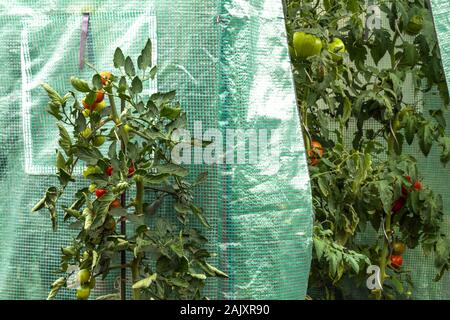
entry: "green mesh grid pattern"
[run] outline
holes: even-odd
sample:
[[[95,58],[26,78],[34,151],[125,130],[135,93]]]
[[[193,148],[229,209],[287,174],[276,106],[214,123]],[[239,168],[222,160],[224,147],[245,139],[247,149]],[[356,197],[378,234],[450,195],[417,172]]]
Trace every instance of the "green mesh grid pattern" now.
[[[422,300],[433,299],[450,299],[450,293],[448,289],[450,286],[450,276],[447,272],[439,282],[433,282],[438,270],[434,267],[433,256],[425,256],[420,247],[413,250],[407,250],[404,255],[404,268],[410,270],[415,289],[413,298]],[[424,183],[437,193],[442,195],[446,216],[441,230],[446,234],[450,234],[450,194],[448,190],[446,181],[450,178],[448,168],[443,167],[440,161],[440,152],[437,146],[434,145],[427,158],[422,154],[416,138],[411,146],[404,144],[403,151],[406,154],[410,154],[416,158],[419,172]],[[450,53],[448,46],[444,42],[449,40],[450,30],[448,26],[450,7],[447,0],[440,1],[432,1],[433,9],[433,14],[437,35],[439,39],[441,51],[443,56],[443,64],[448,76],[450,75],[449,63]],[[411,103],[418,106],[418,108],[424,115],[428,115],[430,109],[440,109],[442,102],[436,89],[426,93],[415,93],[410,78],[410,80],[405,82],[403,93],[406,102]],[[372,231],[368,231],[365,235],[360,236],[360,240],[364,242],[368,240],[376,240],[377,234]],[[387,54],[380,62],[381,67],[390,67],[389,58]],[[355,294],[355,298],[361,298],[360,294],[366,295],[366,291],[361,291]],[[384,16],[382,23],[388,28],[388,21]],[[446,120],[448,124],[450,120],[450,117],[447,113]],[[349,145],[354,137],[349,137]],[[385,141],[380,139],[379,143],[385,143]],[[413,37],[405,36],[412,41]],[[441,11],[441,15],[437,14],[437,11]],[[438,2],[443,2],[440,7]],[[447,127],[447,135],[450,131]],[[369,1],[370,4],[375,1]],[[373,64],[370,60],[368,63]]]
[[[53,170],[54,152],[57,141],[57,130],[49,115],[44,112],[47,99],[38,84],[43,81],[50,83],[62,93],[70,88],[69,75],[76,74],[86,78],[91,72],[86,68],[79,71],[78,62],[82,12],[90,11],[90,22],[86,50],[86,60],[103,70],[112,69],[111,58],[117,45],[134,59],[149,36],[153,40],[159,72],[156,83],[145,88],[146,92],[177,89],[179,100],[188,113],[190,128],[200,120],[204,129],[217,128],[225,135],[227,129],[279,129],[281,140],[271,144],[280,145],[279,170],[258,165],[243,164],[191,165],[192,176],[204,171],[210,172],[207,183],[198,189],[196,201],[203,207],[213,228],[207,232],[210,250],[217,253],[210,261],[230,275],[228,280],[211,279],[204,293],[211,299],[304,299],[311,256],[312,215],[309,180],[288,56],[281,0],[231,0],[61,1],[42,1],[21,0],[0,3],[1,41],[0,116],[0,186],[5,192],[0,193],[0,260],[0,299],[45,299],[59,263],[59,248],[68,244],[75,231],[60,219],[58,232],[53,234],[47,214],[30,214],[30,209],[48,186],[57,183]],[[97,283],[94,296],[113,292],[116,273]],[[74,291],[66,288],[58,297],[62,299],[73,299]],[[80,185],[72,185],[67,194],[68,198]]]
[[[437,165],[439,162],[439,151],[437,147],[433,147],[428,158],[422,156],[417,145],[414,149],[418,155],[419,168],[422,172],[424,176],[424,180],[433,190],[442,195],[446,217],[442,229],[447,235],[450,234],[450,194],[447,183],[450,178],[450,172],[448,168],[441,165]],[[450,276],[447,272],[440,282],[436,283],[429,281],[435,275],[435,268],[430,260],[426,263],[420,260],[422,253],[418,251],[411,253],[408,260],[415,262],[411,266],[415,271],[414,273],[419,291],[419,297],[423,299],[450,299]],[[443,64],[448,86],[450,86],[450,2],[446,0],[432,0],[431,4],[434,22]],[[440,108],[442,103],[437,92],[429,92],[424,97],[424,111],[428,113],[428,109],[436,109]],[[450,124],[450,116],[447,112],[446,122]],[[450,134],[450,129],[447,127],[447,135]]]
[[[425,256],[420,247],[413,250],[409,249],[404,253],[404,268],[410,271],[415,288],[413,298],[421,300],[445,300],[450,299],[450,275],[446,272],[439,282],[433,282],[438,270],[434,267],[433,256]],[[412,155],[417,161],[419,172],[424,183],[437,193],[442,195],[445,216],[441,231],[450,236],[450,195],[447,182],[450,178],[449,170],[440,163],[440,149],[434,145],[427,158],[422,154],[416,138],[411,146],[404,144],[403,153]],[[450,80],[450,24],[450,3],[446,0],[433,1],[433,15],[444,67],[447,74],[447,79]],[[430,109],[440,109],[442,102],[437,89],[426,93],[415,93],[411,82],[408,78],[402,91],[406,102],[416,105],[424,115],[428,115]],[[364,234],[358,235],[357,240],[362,243],[372,243],[378,239],[379,234],[369,225]],[[358,288],[354,288],[349,299],[367,299],[367,290],[364,283],[360,283]],[[356,121],[350,122],[345,141],[348,147],[352,146],[353,135],[356,130]],[[388,54],[378,63],[381,68],[390,68],[390,58]],[[375,121],[367,124],[365,129],[379,129],[379,124]],[[384,28],[389,28],[389,23],[385,15],[382,15],[382,23]],[[329,122],[331,132],[337,128],[337,124]],[[366,63],[375,67],[373,60],[369,57]],[[384,139],[378,137],[377,141],[387,147]],[[374,0],[365,1],[369,6],[378,2]],[[450,115],[446,115],[446,121],[450,124]],[[409,40],[413,40],[411,36],[404,35]],[[447,127],[447,134],[450,134],[450,129]]]
[[[414,299],[450,299],[450,276],[447,272],[439,282],[434,282],[433,280],[437,272],[433,262],[433,256],[424,256],[421,247],[414,250],[409,250],[404,254],[405,268],[411,270],[412,279],[415,286],[414,295]],[[417,139],[416,139],[411,146],[404,144],[404,152],[410,154],[416,158],[418,165],[418,169],[425,184],[431,188],[437,193],[442,195],[445,214],[446,214],[441,230],[448,235],[450,234],[450,194],[447,187],[447,181],[450,177],[448,167],[444,167],[440,162],[440,149],[436,146],[433,147],[428,157],[425,157],[420,150]],[[442,56],[443,66],[447,74],[447,80],[450,80],[450,52],[448,43],[450,32],[449,25],[450,3],[446,0],[429,1],[432,5],[434,22]],[[424,115],[428,115],[430,109],[438,109],[442,106],[442,102],[436,89],[426,93],[421,93],[415,94],[411,84],[406,83],[403,93],[407,101],[416,104]],[[447,114],[446,119],[447,123],[450,123],[450,115]],[[447,134],[450,134],[450,129],[447,127]],[[387,24],[387,20],[383,22]]]

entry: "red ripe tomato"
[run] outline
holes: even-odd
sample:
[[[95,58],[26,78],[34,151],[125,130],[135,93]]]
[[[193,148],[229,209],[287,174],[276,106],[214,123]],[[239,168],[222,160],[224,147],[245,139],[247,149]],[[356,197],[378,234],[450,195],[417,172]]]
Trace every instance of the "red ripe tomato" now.
[[[418,191],[422,189],[423,185],[421,181],[416,181],[413,186],[414,189]]]
[[[119,208],[121,207],[121,203],[120,203],[119,199],[115,199],[112,203],[111,201],[110,208]]]
[[[135,174],[135,169],[133,165],[131,165],[128,170],[128,175],[129,177],[133,176],[134,172]]]
[[[105,189],[97,189],[95,190],[96,196],[97,198],[101,198],[103,196],[107,193],[107,190]]]
[[[105,170],[105,173],[109,176],[111,176],[113,172],[113,168],[112,166],[108,166]]]
[[[99,102],[103,101],[104,97],[104,92],[102,91],[97,91],[97,93],[95,103],[101,103]]]
[[[403,207],[406,202],[406,198],[404,197],[400,197],[400,198],[396,200],[393,204],[392,209],[392,213],[396,213],[400,211]]]
[[[107,71],[102,71],[104,72],[100,72],[101,80],[102,80],[102,84],[105,85],[107,84],[111,76],[111,73]]]
[[[390,258],[391,262],[391,265],[395,268],[400,268],[402,266],[403,262],[403,257],[399,255],[392,255]]]
[[[409,176],[404,177],[407,179],[409,183],[412,183],[412,178]]]
[[[323,156],[324,152],[324,150],[320,142],[313,140],[311,143],[311,150],[308,150],[307,154],[310,159],[310,162],[311,166],[315,166],[318,164],[319,160],[318,158],[320,158]]]
[[[92,105],[87,104],[87,101],[86,103],[85,98],[83,98],[82,101],[82,103],[85,109],[90,110],[96,109],[95,108],[97,104],[95,101]]]
[[[402,186],[402,194],[403,196],[407,196],[408,192],[407,188],[404,186]]]

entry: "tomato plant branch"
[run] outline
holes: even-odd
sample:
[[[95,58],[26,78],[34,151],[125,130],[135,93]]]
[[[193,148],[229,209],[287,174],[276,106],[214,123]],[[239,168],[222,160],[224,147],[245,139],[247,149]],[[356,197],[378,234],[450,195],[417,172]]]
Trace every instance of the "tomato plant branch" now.
[[[121,124],[120,123],[117,112],[117,110],[114,97],[112,95],[108,94],[109,102],[110,100],[111,111],[111,115],[112,119],[115,123],[117,125]]]
[[[141,260],[140,256],[133,258],[131,264],[132,282],[135,283],[139,281],[140,279],[140,264]],[[133,288],[133,300],[140,300],[141,298],[140,289],[138,288]]]
[[[383,237],[383,245],[379,263],[380,265],[380,281],[382,285],[384,284],[387,274],[386,275],[386,270],[387,262],[389,258],[389,254],[390,240],[385,237]],[[391,231],[391,213],[387,213],[386,216],[385,222],[385,226],[384,228],[387,235],[389,235]]]
[[[136,197],[134,203],[135,208],[137,216],[138,215],[142,215],[143,213],[143,207],[144,187],[143,177],[137,175],[136,177],[135,175],[136,189]]]

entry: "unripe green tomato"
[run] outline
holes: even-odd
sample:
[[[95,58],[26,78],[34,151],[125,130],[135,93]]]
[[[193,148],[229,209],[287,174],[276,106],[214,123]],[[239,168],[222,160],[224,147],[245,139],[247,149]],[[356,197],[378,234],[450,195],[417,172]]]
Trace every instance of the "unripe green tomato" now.
[[[423,26],[423,17],[419,15],[415,15],[411,17],[406,27],[406,33],[410,35],[416,35],[422,30]]]
[[[90,115],[90,110],[88,109],[84,109],[82,112],[83,116],[86,118],[88,118]]]
[[[71,256],[75,255],[76,252],[74,247],[72,246],[68,246],[64,248],[62,248],[62,252],[64,255],[68,255]]]
[[[81,132],[81,136],[86,139],[90,136],[92,132],[91,128],[87,127]]]
[[[84,251],[83,254],[83,260],[85,260],[89,259],[90,256],[88,252],[86,251]]]
[[[78,272],[78,279],[81,285],[85,284],[85,283],[89,282],[90,278],[91,275],[89,270],[87,269],[83,269]]]
[[[97,147],[98,147],[104,144],[106,140],[106,137],[103,135],[100,135],[96,136],[93,140],[93,145]]]
[[[131,129],[131,127],[127,124],[124,125],[124,130],[128,133]]]
[[[396,255],[401,255],[405,252],[406,248],[406,246],[403,242],[399,241],[393,243],[393,254]]]
[[[99,102],[95,107],[94,110],[95,111],[99,113],[106,107],[106,102],[104,101]]]
[[[90,184],[88,190],[88,191],[92,193],[95,192],[95,191],[97,187],[97,185],[95,184]]]
[[[305,59],[311,56],[317,55],[321,52],[323,45],[321,39],[311,34],[307,34],[303,32],[295,32],[293,36],[293,43],[295,52],[297,57],[301,59]]]
[[[90,290],[89,286],[81,286],[81,287],[77,289],[77,291],[76,296],[78,300],[86,300],[88,299],[90,294]]]
[[[83,174],[84,175],[82,176],[87,177],[94,174],[101,174],[102,172],[101,168],[97,166],[88,166],[84,169]]]
[[[333,40],[332,42],[328,44],[328,50],[330,53],[333,60],[333,61],[337,62],[341,60],[342,60],[342,54],[346,52],[346,50],[345,45],[341,39],[337,38],[333,38]]]

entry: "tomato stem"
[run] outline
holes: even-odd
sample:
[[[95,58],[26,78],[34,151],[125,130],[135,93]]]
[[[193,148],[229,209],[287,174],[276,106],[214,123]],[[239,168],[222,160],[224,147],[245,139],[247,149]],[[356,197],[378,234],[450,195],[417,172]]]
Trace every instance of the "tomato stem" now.
[[[385,226],[385,233],[387,234],[382,236],[384,237],[382,252],[380,259],[380,280],[382,287],[387,276],[386,271],[387,263],[389,256],[389,250],[390,242],[386,235],[388,236],[390,235],[391,231],[391,213],[387,213],[386,217]],[[381,294],[378,298],[379,299],[381,298]]]
[[[136,214],[138,215],[142,215],[143,213],[143,203],[144,189],[144,185],[142,177],[138,176],[137,175],[135,179],[136,181],[136,193],[135,204]]]
[[[118,118],[116,105],[115,102],[114,97],[112,95],[108,94],[109,102],[110,100],[111,111],[111,115],[113,120],[116,124],[116,125],[120,124],[120,122]]]
[[[126,270],[127,269],[123,268],[120,271],[120,292],[121,300],[126,300]],[[121,235],[125,235],[126,237],[126,221],[123,219],[121,219],[120,226],[120,231]],[[126,256],[126,250],[122,250],[121,253],[121,264],[123,265],[127,265]],[[121,195],[120,200],[121,204],[125,209],[126,205],[126,191],[124,191]],[[121,111],[122,113],[125,108],[125,100],[121,98]],[[123,140],[121,142],[121,150],[125,152],[125,144]],[[110,96],[110,102],[112,98],[114,104],[114,98]]]
[[[133,284],[139,281],[139,273],[140,257],[136,257],[131,263],[131,267],[132,279]],[[133,300],[140,300],[140,289],[133,289]]]

